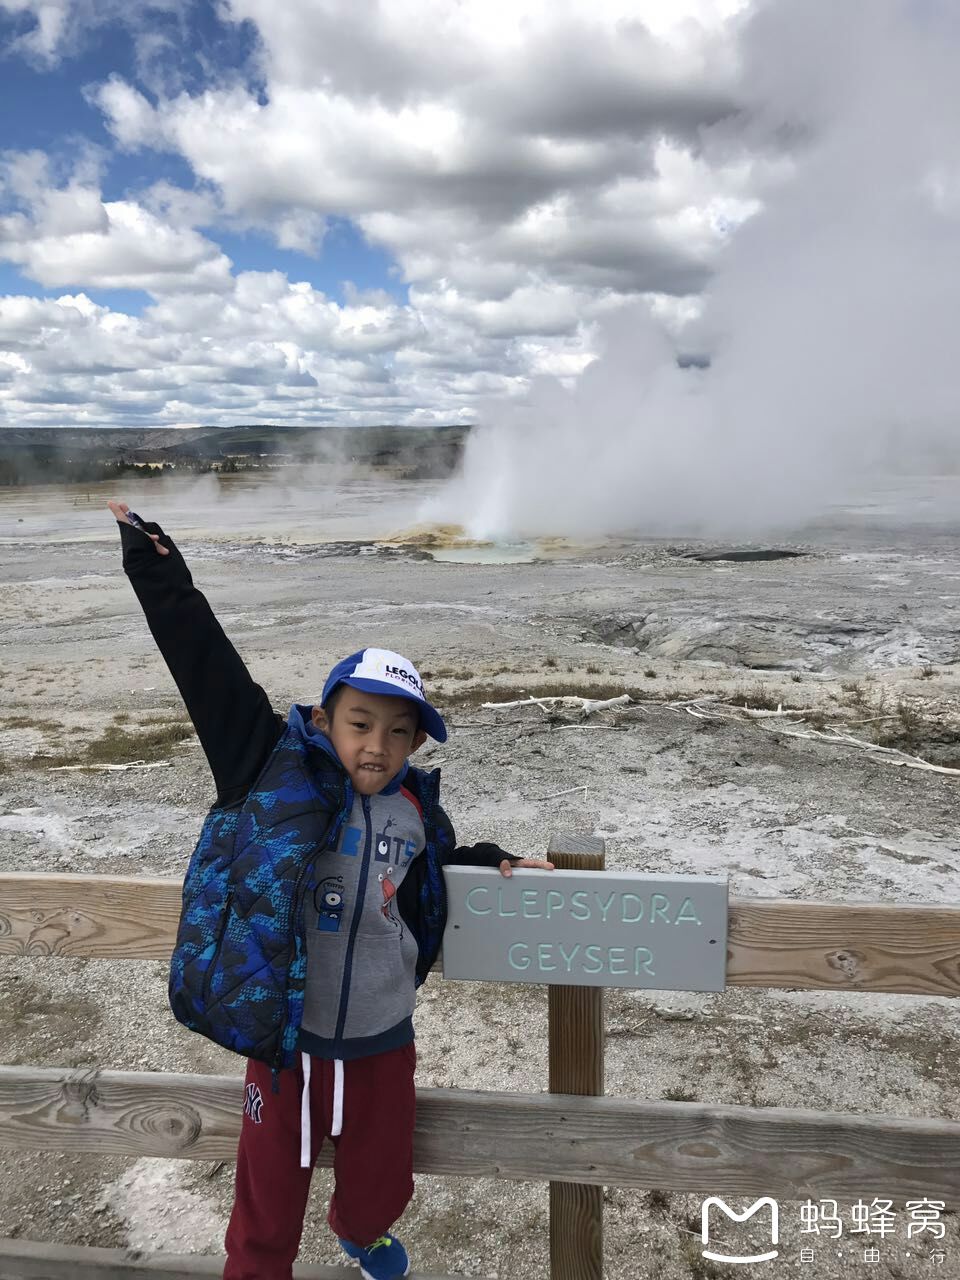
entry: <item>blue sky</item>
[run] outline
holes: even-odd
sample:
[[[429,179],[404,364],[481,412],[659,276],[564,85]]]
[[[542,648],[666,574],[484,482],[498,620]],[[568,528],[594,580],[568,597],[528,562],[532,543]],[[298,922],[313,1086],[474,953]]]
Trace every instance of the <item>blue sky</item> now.
[[[646,347],[632,362],[640,369],[723,346],[729,328],[777,308],[783,288],[741,314],[753,249],[776,224],[790,245],[789,210],[804,208],[809,233],[865,245],[861,191],[884,191],[891,157],[907,157],[914,171],[904,179],[946,207],[955,197],[949,159],[955,110],[955,32],[948,16],[896,0],[838,8],[820,0],[574,0],[556,7],[535,0],[395,0],[380,4],[341,0],[0,0],[0,425],[180,425],[238,421],[468,423],[518,405],[547,380],[570,392],[609,342],[617,316],[641,308]],[[856,191],[847,190],[851,163],[870,172]],[[847,250],[829,264],[835,280]]]
[[[238,78],[252,91],[261,95],[264,89],[256,70],[257,32],[251,23],[221,22],[213,5],[192,3],[175,14],[155,11],[147,28],[133,29],[122,21],[73,31],[56,63],[10,51],[34,23],[29,13],[0,13],[0,48],[7,51],[0,64],[0,118],[3,122],[2,147],[10,151],[43,151],[66,168],[78,149],[95,149],[102,161],[101,187],[104,200],[119,200],[162,180],[189,190],[195,183],[190,167],[180,156],[157,150],[124,151],[115,147],[101,111],[91,100],[89,91],[115,75],[138,83],[174,85],[181,92],[200,92],[211,79]],[[381,248],[369,245],[360,231],[348,218],[333,218],[315,254],[280,248],[264,230],[220,230],[215,237],[238,271],[279,270],[343,302],[346,281],[363,290],[384,289],[403,302],[407,295],[393,258]],[[13,266],[0,264],[0,291],[48,298],[63,290],[44,288]],[[149,302],[149,295],[139,290],[85,289],[98,303],[136,314]],[[149,58],[140,50],[146,33],[160,44]]]
[[[133,26],[118,14],[94,25],[78,13],[51,55],[43,55],[22,44],[38,26],[31,10],[10,13],[0,9],[0,47],[3,51],[0,84],[0,117],[3,121],[4,147],[15,149],[66,150],[73,139],[98,145],[112,152],[112,140],[100,112],[84,91],[116,75],[143,84],[164,82],[185,92],[202,90],[209,77],[225,73],[242,77],[253,88],[258,84],[253,59],[257,41],[256,30],[249,24],[224,23],[217,18],[216,7],[204,2],[178,6],[175,13],[145,5],[129,6],[140,15]],[[161,161],[157,157],[130,168],[116,164],[114,193],[151,174]]]
[[[537,0],[393,0],[383,7],[342,0],[156,0],[0,0],[0,425],[198,425],[246,420],[436,423],[477,421],[488,405],[522,399],[537,378],[553,377],[569,387],[594,358],[603,317],[642,298],[672,333],[689,322],[722,242],[756,206],[739,156],[707,157],[698,131],[736,109],[738,92],[729,57],[734,19],[748,0],[641,0],[642,22],[634,0],[574,0],[556,15]]]
[[[250,422],[368,424],[509,423],[512,447],[490,447],[476,491],[494,508],[544,506],[544,528],[559,504],[575,512],[585,489],[603,495],[601,516],[672,510],[678,493],[703,513],[764,502],[771,510],[907,440],[917,457],[923,431],[951,457],[960,392],[955,343],[960,245],[960,26],[955,5],[922,0],[457,0],[0,0],[0,426],[206,426]],[[709,369],[678,368],[692,354],[711,356]]]

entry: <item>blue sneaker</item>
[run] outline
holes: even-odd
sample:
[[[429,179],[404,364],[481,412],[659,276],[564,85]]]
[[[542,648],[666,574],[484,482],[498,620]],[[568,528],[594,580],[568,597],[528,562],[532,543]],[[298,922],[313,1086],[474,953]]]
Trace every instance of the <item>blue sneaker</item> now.
[[[345,1253],[351,1258],[359,1262],[361,1273],[367,1280],[399,1280],[409,1274],[410,1266],[407,1253],[398,1239],[385,1234],[365,1249],[342,1238],[338,1240]]]

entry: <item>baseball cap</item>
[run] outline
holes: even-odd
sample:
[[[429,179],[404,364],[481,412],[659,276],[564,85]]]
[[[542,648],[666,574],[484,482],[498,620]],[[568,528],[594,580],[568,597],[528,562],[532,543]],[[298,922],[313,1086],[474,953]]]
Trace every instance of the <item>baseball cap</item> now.
[[[418,672],[409,660],[394,652],[378,648],[367,648],[353,654],[337,663],[330,672],[324,686],[321,698],[322,707],[337,687],[342,684],[373,694],[403,697],[417,704],[420,726],[433,738],[439,742],[447,741],[447,731],[441,716],[425,699],[423,685]]]

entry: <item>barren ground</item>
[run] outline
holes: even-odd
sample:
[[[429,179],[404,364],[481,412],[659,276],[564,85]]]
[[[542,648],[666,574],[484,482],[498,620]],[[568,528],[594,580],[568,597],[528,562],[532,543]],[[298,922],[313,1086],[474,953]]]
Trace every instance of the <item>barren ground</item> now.
[[[802,729],[839,725],[960,768],[960,712],[955,611],[960,594],[952,489],[927,485],[773,543],[809,553],[799,558],[757,563],[693,562],[683,551],[719,549],[689,540],[551,544],[532,563],[483,563],[495,553],[467,549],[477,563],[434,562],[413,549],[376,550],[369,541],[412,525],[419,491],[350,479],[313,519],[277,500],[212,507],[149,488],[129,499],[173,532],[230,636],[278,708],[314,697],[334,660],[366,644],[382,644],[413,657],[452,729],[449,743],[421,751],[418,763],[443,766],[444,800],[463,843],[489,837],[514,850],[541,854],[553,832],[579,831],[604,837],[609,867],[730,875],[730,893],[839,901],[960,902],[960,849],[955,828],[957,776],[901,768],[853,746],[786,736],[782,721],[700,720],[668,702],[694,698],[814,708]],[[204,762],[124,576],[103,493],[17,490],[0,494],[0,869],[182,876],[211,793]],[[721,995],[608,991],[607,1093],[615,1095],[956,1119],[960,1113],[956,1008],[944,998],[731,989]],[[219,1253],[231,1200],[232,1165],[4,1152],[0,1169],[0,1235],[76,1243]],[[4,1062],[239,1074],[241,1061],[178,1026],[167,1011],[164,963],[2,959],[0,1026]],[[418,1016],[419,1084],[536,1091],[546,1087],[546,990],[448,982],[435,975],[422,991]],[[422,1177],[402,1230],[417,1269],[532,1280],[548,1277],[545,1186]],[[611,1190],[606,1194],[606,1275],[612,1280],[735,1274],[699,1259],[699,1196]],[[874,1264],[863,1261],[863,1236],[849,1234],[849,1201],[840,1241],[800,1234],[799,1202],[782,1202],[781,1255],[769,1274],[960,1278],[958,1205],[945,1208],[945,1239],[908,1238],[903,1207]],[[627,690],[635,705],[582,720],[571,710],[552,717],[536,706],[492,712],[479,704],[563,691],[602,698]],[[323,1215],[329,1174],[318,1172],[301,1258],[338,1261]],[[169,762],[150,771],[60,770],[58,766],[139,759]],[[800,1247],[814,1245],[815,1262],[800,1262]]]

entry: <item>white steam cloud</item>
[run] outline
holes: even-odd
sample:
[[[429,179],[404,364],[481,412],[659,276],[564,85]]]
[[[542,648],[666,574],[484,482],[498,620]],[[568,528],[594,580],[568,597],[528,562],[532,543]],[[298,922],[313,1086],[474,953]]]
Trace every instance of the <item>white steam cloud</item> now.
[[[764,207],[733,234],[705,296],[702,315],[680,335],[681,347],[710,355],[708,369],[679,369],[676,343],[641,306],[604,322],[601,355],[573,385],[542,379],[523,408],[491,406],[469,446],[463,474],[426,513],[433,519],[462,521],[474,536],[735,533],[783,527],[813,515],[876,467],[927,470],[933,457],[955,458],[960,436],[960,368],[954,338],[960,295],[960,12],[939,0],[782,0],[754,11],[742,30],[742,94],[747,114],[701,130],[703,153],[715,159],[747,146],[756,158],[780,150],[779,178],[760,193]]]

